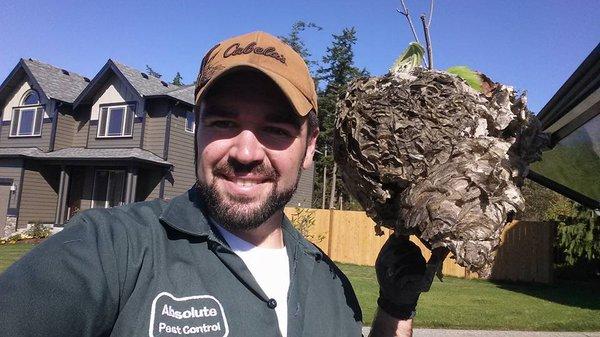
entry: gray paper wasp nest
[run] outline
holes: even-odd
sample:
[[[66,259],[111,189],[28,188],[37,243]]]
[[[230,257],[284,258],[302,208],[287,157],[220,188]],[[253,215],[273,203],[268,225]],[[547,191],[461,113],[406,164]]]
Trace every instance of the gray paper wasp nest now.
[[[340,98],[334,138],[334,152],[346,188],[360,203],[377,225],[394,229],[404,234],[414,234],[432,248],[445,247],[454,255],[459,264],[483,276],[487,275],[502,229],[525,204],[519,188],[528,171],[528,164],[539,159],[547,138],[541,131],[541,123],[527,110],[525,96],[516,94],[512,88],[489,81],[485,82],[483,93],[473,90],[460,77],[444,72],[416,68],[408,72],[355,80]]]

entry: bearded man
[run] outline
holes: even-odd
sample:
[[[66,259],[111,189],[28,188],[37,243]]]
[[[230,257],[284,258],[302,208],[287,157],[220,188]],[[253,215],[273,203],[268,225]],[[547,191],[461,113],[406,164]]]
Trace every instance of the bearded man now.
[[[314,83],[302,58],[288,46],[269,34],[254,32],[229,39],[214,46],[203,59],[196,87],[196,184],[186,193],[168,202],[161,200],[136,203],[116,208],[88,210],[74,218],[64,231],[50,238],[8,269],[0,278],[0,333],[12,336],[262,336],[361,336],[362,316],[355,294],[346,277],[325,254],[299,234],[284,215],[283,209],[296,189],[301,172],[312,165],[318,133],[317,100]],[[414,311],[419,294],[418,282],[426,267],[417,248],[406,241],[391,237],[378,259],[378,278],[380,282],[379,309],[370,336],[411,336]]]

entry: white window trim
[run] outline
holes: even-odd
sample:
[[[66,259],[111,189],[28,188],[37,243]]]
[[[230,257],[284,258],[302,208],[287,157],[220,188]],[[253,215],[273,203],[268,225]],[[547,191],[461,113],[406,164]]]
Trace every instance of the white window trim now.
[[[100,172],[104,171],[109,172],[107,184],[106,189],[107,200],[104,201],[104,206],[101,207],[104,208],[108,208],[109,203],[108,196],[108,190],[110,186],[110,176],[111,178],[110,172],[125,172],[125,177],[127,177],[126,171],[125,170],[111,169],[102,169],[100,170],[95,170],[94,172],[94,176],[92,192],[91,208],[95,208],[97,207],[95,198],[95,194],[97,186],[96,181],[97,183],[97,176],[98,172]],[[125,203],[121,200],[118,206],[124,205],[123,204]],[[124,180],[124,186],[126,186],[128,181]]]
[[[31,89],[27,91],[26,92],[22,97],[21,103],[23,106],[27,106],[40,105],[39,95],[36,90]],[[34,94],[37,96],[37,100],[38,99],[36,104],[25,104],[25,100],[32,94]]]
[[[45,113],[43,105],[31,105],[19,107],[16,107],[12,109],[11,123],[9,133],[9,138],[35,137],[41,136],[43,126],[43,122]],[[22,115],[22,110],[34,110],[34,121],[32,127],[32,134],[28,134],[24,135],[18,134],[21,125]],[[12,132],[15,121],[14,115],[17,110],[19,111],[19,117],[17,123],[17,134],[12,134]],[[39,122],[37,119],[37,109],[42,108],[42,112],[40,115],[41,119]],[[41,123],[39,130],[39,133],[35,134],[35,127],[38,122]]]
[[[191,130],[189,129],[188,128],[188,114],[194,114],[194,112],[192,111],[188,111],[186,112],[185,125],[185,131],[189,133],[194,133],[195,131],[196,123],[195,119],[193,124],[192,122],[192,126]]]
[[[120,138],[133,137],[133,132],[135,121],[135,106],[130,104],[126,104],[122,105],[100,106],[99,108],[97,130],[97,138]],[[100,125],[102,122],[102,108],[107,108],[106,121],[110,120],[109,116],[112,109],[124,108],[124,111],[121,130],[121,135],[112,135],[114,136],[108,135],[100,135]],[[131,134],[125,134],[125,130],[127,114],[127,108],[130,107],[132,111],[132,121]],[[105,125],[105,134],[108,132],[108,127],[109,126]]]

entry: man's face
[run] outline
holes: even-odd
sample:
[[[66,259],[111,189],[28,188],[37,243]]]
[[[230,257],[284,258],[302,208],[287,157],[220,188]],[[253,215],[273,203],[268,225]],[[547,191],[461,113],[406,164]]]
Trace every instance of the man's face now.
[[[200,191],[210,214],[221,225],[231,230],[246,230],[256,228],[284,206],[291,198],[296,188],[301,170],[309,167],[312,163],[317,133],[308,136],[306,119],[298,117],[281,91],[264,75],[254,72],[240,72],[222,79],[213,87],[201,104],[197,135],[198,153],[197,174]]]

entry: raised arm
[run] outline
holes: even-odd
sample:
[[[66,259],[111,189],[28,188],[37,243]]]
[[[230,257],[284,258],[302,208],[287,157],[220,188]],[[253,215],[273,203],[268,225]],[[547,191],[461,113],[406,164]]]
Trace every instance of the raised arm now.
[[[391,235],[380,252],[376,262],[376,270],[380,291],[378,306],[369,337],[412,337],[412,319],[415,315],[418,298],[423,289],[426,273],[426,263],[419,248],[405,236]]]

